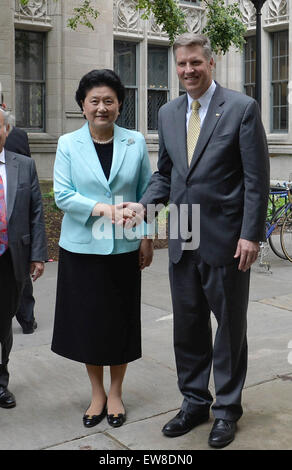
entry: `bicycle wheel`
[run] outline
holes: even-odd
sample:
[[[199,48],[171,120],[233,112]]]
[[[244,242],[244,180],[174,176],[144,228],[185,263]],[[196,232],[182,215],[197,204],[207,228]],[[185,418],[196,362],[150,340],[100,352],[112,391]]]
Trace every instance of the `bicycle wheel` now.
[[[284,253],[289,261],[292,262],[292,213],[290,210],[289,212],[284,219],[283,224],[281,230],[281,246]]]
[[[268,239],[269,244],[272,250],[275,254],[276,255],[282,259],[287,259],[287,258],[282,249],[281,242],[281,230],[283,223],[284,218],[281,214],[283,211],[284,206],[282,207],[276,211],[272,220],[270,223],[272,226],[275,222],[276,223],[276,227],[275,228],[271,233]]]

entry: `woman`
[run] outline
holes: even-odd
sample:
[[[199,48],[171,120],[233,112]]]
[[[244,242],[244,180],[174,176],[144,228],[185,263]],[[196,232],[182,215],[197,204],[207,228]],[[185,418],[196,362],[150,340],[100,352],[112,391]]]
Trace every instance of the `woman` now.
[[[153,254],[152,239],[133,238],[133,232],[128,238],[121,224],[126,218],[136,215],[122,205],[122,201],[138,201],[146,189],[151,175],[149,159],[144,138],[141,133],[118,127],[115,123],[122,108],[125,94],[124,88],[119,78],[112,70],[92,70],[81,79],[76,95],[76,100],[88,122],[80,129],[59,138],[54,171],[54,188],[56,204],[64,213],[60,238],[60,250],[55,320],[52,347],[54,352],[70,359],[85,363],[92,388],[91,402],[83,417],[85,427],[92,427],[99,423],[107,413],[109,425],[117,427],[123,424],[126,414],[122,400],[122,384],[128,363],[141,357],[140,297],[141,281],[141,270],[150,265]],[[107,396],[103,383],[103,366],[110,366],[111,385]]]

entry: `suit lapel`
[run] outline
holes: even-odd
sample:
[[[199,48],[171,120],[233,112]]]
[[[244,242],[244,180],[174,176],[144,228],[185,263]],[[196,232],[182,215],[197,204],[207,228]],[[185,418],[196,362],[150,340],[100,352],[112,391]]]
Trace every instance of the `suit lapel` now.
[[[118,172],[124,160],[127,148],[127,138],[121,128],[119,128],[116,124],[114,127],[114,135],[113,156],[112,163],[108,184],[111,184]]]
[[[90,135],[88,123],[86,123],[80,130],[77,136],[77,140],[79,148],[80,154],[80,158],[82,158],[92,172],[103,186],[109,191],[109,185],[107,180],[105,176],[101,165],[92,140]]]
[[[10,218],[13,210],[16,194],[18,182],[18,172],[19,164],[16,157],[9,151],[5,150],[5,163],[6,167],[7,189],[7,222]]]
[[[187,102],[187,94],[185,94],[182,100],[178,103],[177,107],[174,112],[175,112],[175,120],[176,130],[175,135],[182,136],[177,139],[177,144],[179,151],[179,159],[180,159],[179,163],[178,168],[183,168],[183,174],[188,171],[187,152],[187,141],[186,124]]]
[[[190,166],[189,171],[193,170],[202,156],[206,146],[218,123],[224,111],[222,108],[222,104],[223,104],[225,100],[223,95],[221,85],[217,84],[216,89],[212,98],[211,99],[208,110],[203,123],[192,161]]]

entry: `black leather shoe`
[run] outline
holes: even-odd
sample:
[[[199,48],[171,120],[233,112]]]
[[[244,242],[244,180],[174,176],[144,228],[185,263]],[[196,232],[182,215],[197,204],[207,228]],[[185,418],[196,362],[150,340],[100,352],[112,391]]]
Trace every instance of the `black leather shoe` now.
[[[209,417],[209,412],[191,414],[187,413],[182,410],[180,410],[178,414],[172,419],[163,427],[162,431],[166,436],[171,437],[176,437],[184,434],[188,432],[198,425],[208,421]]]
[[[16,401],[14,396],[7,388],[1,387],[0,388],[0,407],[5,408],[12,408],[16,406]]]
[[[107,412],[107,420],[109,425],[113,427],[119,427],[123,425],[123,424],[126,420],[126,411],[125,413],[113,414],[108,414]],[[123,407],[124,405],[122,401]]]
[[[23,334],[30,334],[34,333],[34,331],[37,327],[37,322],[35,321],[34,320],[33,325],[24,325],[22,326]]]
[[[100,423],[105,416],[106,416],[107,404],[106,402],[102,411],[99,415],[90,415],[84,414],[83,419],[83,423],[85,427],[90,428],[95,426]]]
[[[222,448],[228,445],[234,440],[235,436],[236,427],[236,422],[231,421],[223,419],[215,419],[209,438],[208,442],[211,447]]]
[[[126,413],[120,413],[116,415],[112,414],[107,414],[107,420],[109,425],[113,427],[119,427],[123,425],[123,424],[126,420]]]

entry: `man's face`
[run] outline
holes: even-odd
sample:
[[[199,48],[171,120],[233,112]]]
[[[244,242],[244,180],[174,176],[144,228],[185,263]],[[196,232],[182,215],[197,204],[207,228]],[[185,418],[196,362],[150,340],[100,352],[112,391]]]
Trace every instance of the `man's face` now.
[[[3,113],[0,110],[0,151],[1,153],[3,149],[8,135],[8,130],[9,130],[7,125],[5,125]]]
[[[214,61],[212,57],[209,61],[205,56],[202,46],[191,45],[193,46],[181,46],[176,51],[176,68],[179,80],[189,94],[194,99],[198,99],[204,94],[211,84],[212,80],[212,73],[214,66]]]

